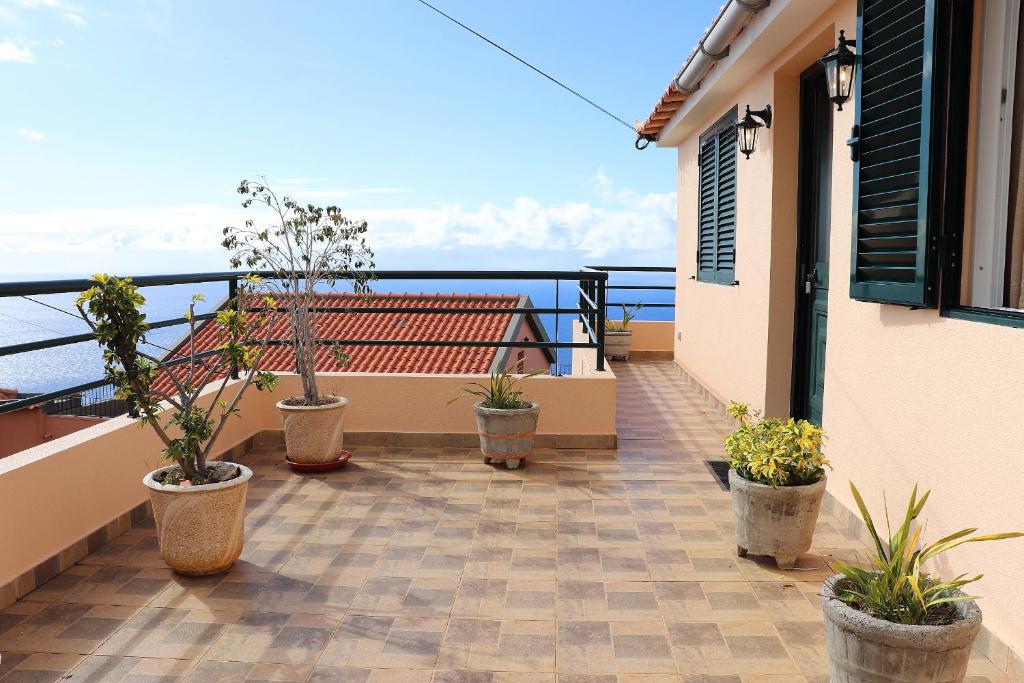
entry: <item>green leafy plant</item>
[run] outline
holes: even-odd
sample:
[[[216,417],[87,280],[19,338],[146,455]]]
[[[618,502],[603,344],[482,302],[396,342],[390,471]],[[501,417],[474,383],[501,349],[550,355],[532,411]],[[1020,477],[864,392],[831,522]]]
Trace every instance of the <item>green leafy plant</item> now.
[[[611,332],[624,332],[629,331],[629,325],[637,316],[640,309],[643,308],[644,303],[639,303],[629,308],[626,304],[622,304],[622,319],[618,321],[612,320],[606,322],[605,327],[606,331]]]
[[[963,574],[947,581],[921,571],[923,563],[961,544],[1021,537],[1024,533],[1014,532],[972,536],[977,528],[967,528],[948,535],[930,544],[921,545],[922,528],[915,523],[928,499],[930,490],[918,498],[918,487],[914,487],[902,522],[893,534],[887,508],[885,514],[889,538],[883,541],[857,487],[851,482],[851,489],[862,518],[873,540],[876,552],[870,559],[870,568],[864,569],[839,561],[833,564],[845,576],[836,589],[840,600],[873,617],[900,624],[927,625],[948,624],[960,617],[956,603],[977,598],[962,593],[962,587],[982,578],[981,574],[968,578]]]
[[[248,387],[253,384],[260,390],[272,388],[277,376],[258,370],[274,325],[265,317],[248,318],[240,304],[259,279],[249,277],[239,288],[238,301],[216,313],[215,322],[219,343],[214,350],[196,353],[196,303],[203,300],[202,294],[193,296],[185,315],[190,329],[187,354],[176,361],[159,359],[141,350],[149,328],[142,309],[145,299],[130,279],[98,274],[91,278],[96,284],[78,297],[76,306],[103,349],[105,376],[114,386],[117,397],[128,402],[142,425],[152,427],[164,445],[163,456],[177,464],[181,471],[174,474],[173,480],[198,484],[207,483],[213,475],[206,461],[228,417],[238,414],[238,403]],[[233,369],[246,373],[230,401],[223,399]],[[201,400],[200,396],[207,384],[219,379],[220,383],[211,401]],[[162,375],[168,377],[174,388],[172,394],[159,389],[154,381]],[[162,422],[163,404],[168,403],[174,410]],[[273,300],[268,299],[265,304],[274,306]]]
[[[338,281],[346,281],[355,293],[368,295],[373,277],[374,255],[365,238],[368,229],[366,221],[348,219],[337,206],[301,205],[286,195],[279,197],[269,186],[264,177],[254,181],[242,180],[236,191],[245,197],[242,206],[247,209],[254,203],[268,206],[274,216],[273,224],[268,227],[256,227],[253,220],[247,220],[242,228],[224,227],[222,246],[231,251],[231,267],[271,271],[272,275],[265,282],[266,288],[280,296],[280,304],[287,314],[293,330],[292,344],[303,389],[303,397],[286,401],[295,405],[317,406],[330,402],[321,399],[316,380],[316,353],[318,345],[324,345],[324,340],[318,339],[316,302],[317,287],[324,284],[333,288]],[[350,358],[336,345],[330,345],[333,358],[339,367],[346,365]]]
[[[522,409],[531,407],[531,403],[521,398],[523,392],[519,387],[519,382],[544,373],[540,371],[516,376],[511,368],[500,372],[491,373],[489,385],[476,382],[462,386],[462,393],[447,401],[448,406],[466,396],[474,396],[480,398],[482,407],[497,409]],[[522,371],[521,362],[516,369]]]
[[[817,482],[824,476],[824,468],[830,466],[822,450],[825,434],[821,428],[806,420],[763,418],[761,411],[752,411],[747,404],[732,402],[728,405],[728,412],[740,424],[725,440],[725,449],[730,458],[731,467],[741,476],[751,481],[775,487],[805,485]]]

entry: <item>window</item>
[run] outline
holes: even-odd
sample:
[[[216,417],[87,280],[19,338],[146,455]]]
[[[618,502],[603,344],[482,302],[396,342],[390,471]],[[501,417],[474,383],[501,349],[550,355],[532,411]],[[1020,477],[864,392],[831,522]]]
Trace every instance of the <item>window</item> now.
[[[736,238],[736,171],[737,149],[736,136],[737,110],[735,107],[702,135],[699,141],[699,178],[697,276],[698,281],[733,285],[735,281]]]
[[[1019,36],[1020,0],[988,0],[977,4],[971,79],[974,94],[967,133],[968,149],[975,149],[967,174],[974,184],[968,193],[967,219],[965,223],[962,275],[958,304],[971,307],[1012,311],[1024,309],[1021,287],[1024,262],[1024,204],[1022,138],[1024,131],[1024,96],[1018,96],[1024,69],[1019,67],[1021,55]]]
[[[1024,65],[1019,43],[1021,0],[1000,0],[941,2],[934,0],[864,0],[858,21],[861,68],[858,74],[856,123],[851,140],[855,171],[851,296],[857,299],[922,307],[941,307],[943,315],[1024,325],[1024,165]]]

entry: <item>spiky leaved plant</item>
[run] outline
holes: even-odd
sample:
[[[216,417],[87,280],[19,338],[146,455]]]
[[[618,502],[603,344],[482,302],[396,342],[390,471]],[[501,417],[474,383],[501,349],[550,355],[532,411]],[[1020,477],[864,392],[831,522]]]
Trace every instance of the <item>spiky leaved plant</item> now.
[[[606,332],[624,332],[629,331],[629,325],[637,316],[640,310],[645,305],[642,303],[638,303],[631,307],[625,304],[621,304],[622,312],[622,317],[621,321],[607,321],[605,325]]]
[[[871,616],[900,624],[925,625],[941,625],[957,620],[956,603],[977,598],[962,593],[961,588],[982,578],[981,574],[968,578],[964,573],[951,580],[945,580],[922,571],[925,562],[961,544],[1019,537],[1024,534],[1017,532],[972,536],[978,529],[968,528],[955,532],[927,545],[921,543],[922,528],[915,523],[929,497],[928,490],[919,499],[917,485],[913,490],[902,522],[893,534],[886,505],[885,515],[889,538],[882,539],[857,487],[851,482],[851,490],[861,515],[874,543],[876,552],[870,559],[870,567],[865,569],[838,560],[833,564],[845,577],[836,587],[838,599]]]
[[[544,371],[539,371],[521,375],[517,377],[512,368],[503,371],[492,373],[488,386],[478,382],[468,383],[462,387],[462,393],[447,401],[448,406],[466,396],[474,396],[481,399],[480,405],[485,408],[502,409],[508,410],[529,408],[531,403],[521,398],[523,392],[519,387],[519,381],[541,375]],[[522,374],[522,365],[520,361],[515,368]]]
[[[367,221],[348,219],[337,206],[320,207],[312,204],[303,206],[286,195],[279,197],[269,186],[264,177],[254,181],[242,180],[237,190],[245,198],[241,205],[246,209],[254,203],[268,206],[275,217],[270,227],[256,227],[253,220],[246,220],[243,228],[224,227],[222,246],[232,252],[231,267],[270,271],[270,276],[265,281],[267,288],[281,295],[281,303],[288,313],[294,332],[292,340],[298,373],[301,377],[303,396],[300,405],[314,406],[323,404],[316,383],[317,312],[313,310],[317,287],[322,284],[332,287],[339,281],[347,281],[355,293],[368,294],[374,263],[374,255],[366,240]],[[349,359],[333,347],[335,361],[342,366]]]
[[[164,445],[163,456],[177,464],[180,470],[172,479],[197,484],[209,483],[207,461],[219,435],[229,417],[238,413],[238,402],[251,384],[261,390],[271,388],[277,380],[274,374],[258,370],[273,327],[273,321],[263,317],[248,319],[239,303],[258,281],[252,277],[239,287],[239,301],[217,312],[215,320],[219,345],[213,350],[197,354],[195,343],[196,328],[195,307],[203,295],[193,295],[185,316],[189,325],[188,353],[179,364],[157,358],[141,350],[149,328],[141,308],[146,300],[130,279],[98,274],[91,278],[96,284],[79,296],[76,305],[81,316],[93,332],[103,350],[105,376],[115,386],[116,396],[133,406],[141,425],[151,426]],[[222,400],[230,379],[231,367],[246,373],[230,400]],[[175,389],[169,393],[154,386],[154,381],[162,372],[170,379]],[[223,377],[211,401],[199,399],[209,382]],[[164,418],[162,401],[174,410]]]

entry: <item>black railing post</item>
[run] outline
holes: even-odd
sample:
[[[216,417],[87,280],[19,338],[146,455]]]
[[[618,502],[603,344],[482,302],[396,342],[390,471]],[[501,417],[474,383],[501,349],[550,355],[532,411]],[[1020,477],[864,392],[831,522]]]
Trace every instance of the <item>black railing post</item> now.
[[[606,311],[606,280],[603,279],[596,282],[597,292],[596,305],[597,303],[597,323],[595,331],[597,335],[597,370],[601,371],[605,370],[605,343],[604,339],[605,335]]]
[[[228,307],[232,310],[238,310],[238,283],[237,278],[232,278],[228,280]],[[237,365],[232,358],[230,368],[230,375],[231,379],[239,379],[239,374]]]

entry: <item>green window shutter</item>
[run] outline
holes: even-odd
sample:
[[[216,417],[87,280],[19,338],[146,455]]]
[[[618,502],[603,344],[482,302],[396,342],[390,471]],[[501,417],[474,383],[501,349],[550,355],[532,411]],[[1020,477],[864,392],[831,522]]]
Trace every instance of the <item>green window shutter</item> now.
[[[736,112],[735,108],[702,135],[699,142],[699,168],[697,277],[699,281],[731,284],[735,281],[736,233]]]
[[[856,125],[851,143],[854,157],[854,221],[850,296],[856,299],[914,306],[934,306],[936,301],[936,249],[928,243],[937,232],[938,211],[930,211],[929,176],[932,142],[934,49],[936,40],[937,0],[859,0],[858,41],[861,63],[856,82]]]

